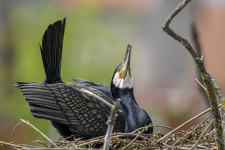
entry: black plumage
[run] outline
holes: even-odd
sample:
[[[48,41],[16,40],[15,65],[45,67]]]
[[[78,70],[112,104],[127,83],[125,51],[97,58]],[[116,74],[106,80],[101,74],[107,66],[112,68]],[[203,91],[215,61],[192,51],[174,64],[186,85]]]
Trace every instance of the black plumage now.
[[[138,128],[153,123],[148,115],[136,102],[133,93],[133,86],[125,87],[120,83],[120,87],[116,84],[118,72],[119,72],[119,80],[122,79],[130,85],[131,72],[130,71],[130,62],[131,46],[128,45],[125,58],[122,62],[116,69],[113,75],[110,87],[105,85],[77,78],[73,80],[80,84],[72,84],[74,83],[67,84],[62,81],[60,76],[63,42],[66,20],[65,20],[55,22],[54,24],[50,25],[43,36],[42,47],[40,46],[44,68],[45,68],[46,77],[43,83],[21,82],[17,82],[15,85],[19,87],[29,105],[31,112],[34,117],[47,119],[51,121],[53,125],[63,137],[73,135],[87,139],[102,135],[104,135],[107,129],[106,123],[111,110],[109,106],[95,98],[91,93],[93,93],[105,100],[106,103],[113,104],[118,97],[122,100],[119,109],[123,111],[118,113],[114,130],[114,132],[131,132]],[[152,133],[152,128],[148,129],[147,133]],[[89,91],[88,93],[83,90]]]
[[[76,137],[92,138],[98,136],[105,134],[107,127],[106,123],[111,110],[106,104],[93,97],[91,94],[85,93],[83,91],[84,89],[92,92],[99,96],[108,102],[113,104],[113,100],[109,98],[102,93],[95,89],[81,85],[71,84],[58,83],[52,84],[30,83],[22,83],[18,82],[17,85],[21,90],[25,98],[29,104],[29,108],[31,112],[34,117],[47,119],[58,123],[61,125],[66,126],[70,132],[68,136],[72,134],[76,135]],[[124,113],[119,112],[114,130],[116,132],[121,132],[124,128],[124,118],[126,118]]]
[[[46,76],[44,83],[52,84],[53,83],[62,83],[61,76],[60,77],[61,69],[61,63],[62,57],[63,43],[65,27],[66,23],[66,19],[64,17],[64,20],[55,22],[54,24],[50,24],[45,32],[43,36],[42,43],[42,48],[40,45],[41,54]]]

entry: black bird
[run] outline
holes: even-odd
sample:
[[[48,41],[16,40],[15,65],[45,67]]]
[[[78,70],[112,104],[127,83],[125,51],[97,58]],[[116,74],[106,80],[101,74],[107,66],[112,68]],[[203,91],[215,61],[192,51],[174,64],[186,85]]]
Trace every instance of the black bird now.
[[[50,25],[43,36],[42,47],[40,46],[46,77],[43,83],[23,82],[17,82],[15,86],[19,87],[25,98],[29,104],[29,108],[34,117],[47,119],[51,121],[53,125],[63,137],[73,135],[87,139],[106,134],[105,133],[107,128],[106,123],[111,110],[108,104],[113,104],[117,98],[121,98],[121,104],[119,108],[123,113],[119,111],[114,128],[114,132],[124,132],[126,133],[131,132],[138,128],[148,125],[152,122],[148,115],[136,102],[133,93],[133,81],[130,68],[131,45],[128,45],[124,59],[115,70],[111,82],[111,86],[109,87],[105,85],[81,79],[73,79],[80,84],[73,84],[71,83],[67,84],[62,81],[60,76],[63,40],[65,28],[65,18],[64,20],[55,22],[54,24]],[[91,94],[93,93],[105,100],[106,102],[99,101]],[[153,129],[150,127],[147,133],[152,133]]]

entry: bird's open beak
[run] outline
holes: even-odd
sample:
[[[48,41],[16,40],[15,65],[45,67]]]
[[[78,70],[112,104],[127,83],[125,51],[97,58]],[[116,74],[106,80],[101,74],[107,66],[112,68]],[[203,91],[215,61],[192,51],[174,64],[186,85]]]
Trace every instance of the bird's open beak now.
[[[128,72],[131,78],[130,60],[131,56],[131,50],[132,46],[129,44],[128,43],[127,49],[125,55],[123,66],[121,70],[120,71],[122,80],[123,78],[124,80]]]

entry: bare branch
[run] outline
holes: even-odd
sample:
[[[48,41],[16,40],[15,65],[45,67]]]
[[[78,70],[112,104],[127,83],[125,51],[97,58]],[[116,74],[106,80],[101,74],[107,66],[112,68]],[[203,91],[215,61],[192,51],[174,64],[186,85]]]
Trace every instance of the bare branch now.
[[[113,131],[114,126],[116,117],[120,103],[121,99],[117,99],[115,104],[112,108],[110,115],[106,124],[108,124],[107,132],[106,133],[104,143],[104,148],[102,149],[107,150],[109,149],[109,144],[111,140],[111,136]]]
[[[225,108],[225,100],[223,95],[221,91],[218,86],[209,73],[207,73],[203,63],[203,60],[200,58],[198,53],[192,47],[187,40],[178,35],[172,30],[169,27],[169,25],[174,17],[192,0],[183,0],[173,12],[169,15],[164,24],[162,27],[165,32],[183,45],[190,53],[194,59],[197,67],[198,68],[200,72],[207,89],[208,95],[208,99],[209,99],[212,112],[212,113],[214,117],[214,125],[216,132],[216,140],[218,149],[224,149],[224,138],[222,125],[222,121],[218,107],[216,99],[215,92],[215,90],[222,103],[224,108]]]

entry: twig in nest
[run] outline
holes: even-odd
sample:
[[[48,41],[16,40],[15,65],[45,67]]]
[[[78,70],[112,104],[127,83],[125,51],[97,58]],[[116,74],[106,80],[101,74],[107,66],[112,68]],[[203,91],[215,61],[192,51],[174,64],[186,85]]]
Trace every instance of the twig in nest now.
[[[10,139],[9,142],[10,144],[11,142],[14,131],[16,128],[22,121],[20,121],[20,122],[16,124],[16,125],[13,129],[11,133]]]
[[[49,147],[45,142],[38,140],[36,141],[34,141],[48,148]]]
[[[131,133],[120,133],[118,134],[114,134],[114,136],[112,136],[112,140],[113,139],[121,137],[133,136],[137,136],[139,134]],[[141,135],[138,136],[141,138],[149,141],[150,139]]]
[[[123,148],[122,150],[126,149],[128,147],[141,135],[146,129],[142,129],[142,130],[131,142],[124,147]]]
[[[22,146],[28,148],[34,148],[32,149],[37,148],[39,147],[36,146],[24,144],[18,144],[18,146]]]
[[[77,148],[77,147],[74,142],[73,142],[69,144],[66,148]]]
[[[24,148],[26,147],[16,145],[16,144],[7,143],[7,142],[0,141],[0,145],[1,144],[5,146],[13,147],[14,148],[19,148],[17,149],[21,148],[19,149]]]
[[[143,129],[146,129],[150,127],[154,127],[154,125],[152,124],[147,125],[149,126],[142,127],[137,129],[132,132],[133,133],[137,133],[135,132],[139,131]],[[165,127],[165,126],[164,125],[164,127]]]
[[[196,126],[193,128],[195,129],[193,129],[189,132],[184,135],[183,137],[185,137],[190,134],[194,131],[202,124],[212,115],[212,113],[206,117],[203,121]],[[181,139],[181,138],[177,140],[172,146],[175,146]]]
[[[211,121],[202,133],[199,138],[195,144],[190,150],[193,150],[198,144],[200,140],[205,133],[209,128],[212,123],[213,123],[213,118]]]
[[[178,35],[171,29],[170,29],[169,25],[174,17],[192,0],[183,0],[178,6],[168,17],[162,27],[165,32],[183,45],[190,53],[194,59],[197,67],[199,70],[201,74],[203,80],[206,86],[208,95],[208,98],[210,102],[210,105],[212,109],[212,113],[215,119],[214,120],[214,124],[216,132],[216,140],[218,149],[224,150],[223,149],[225,148],[224,145],[224,137],[223,132],[221,115],[220,114],[217,103],[216,98],[215,91],[222,103],[224,108],[225,108],[225,99],[218,85],[212,77],[206,70],[203,63],[203,59],[199,57],[198,53],[192,47],[187,40]]]
[[[170,127],[169,127],[165,125],[152,125],[152,127],[162,127],[166,129],[173,130],[175,129]]]
[[[93,143],[102,141],[104,140],[104,136],[102,136],[88,140],[84,141],[82,141],[76,145],[78,146],[76,147],[79,147]],[[121,137],[133,136],[137,136],[139,134],[133,133],[114,133],[111,138],[112,139],[118,138]],[[150,141],[150,139],[141,135],[139,137],[143,139],[145,139],[149,141]],[[142,127],[141,129],[143,129]]]
[[[214,136],[215,133],[215,129],[212,130],[207,134],[210,139],[213,135]]]
[[[169,149],[171,150],[171,148],[168,144],[164,143],[162,144],[164,145]]]
[[[106,133],[104,143],[104,148],[102,149],[107,150],[109,149],[109,144],[111,140],[111,136],[113,131],[114,126],[116,117],[120,103],[121,99],[117,99],[115,105],[112,107],[111,112],[109,116],[108,120],[106,124],[108,124],[107,132]]]
[[[58,148],[58,146],[53,142],[45,135],[39,130],[30,123],[22,119],[20,119],[20,120],[33,128],[38,132],[52,144],[56,147]]]
[[[173,130],[173,128],[163,125],[153,125],[151,124],[145,127],[142,127],[137,129],[131,133],[114,133],[112,134],[112,138],[110,139],[113,139],[121,137],[133,136],[137,136],[136,132],[141,130],[145,128],[154,127],[160,127]],[[78,146],[82,146],[88,144],[90,144],[96,142],[102,141],[105,136],[101,136],[87,140],[83,141],[79,141]],[[150,139],[144,136],[140,135],[139,137],[148,141],[150,140]]]
[[[74,138],[76,136],[72,135],[70,136],[69,136],[65,138],[63,138],[63,140],[67,140],[73,137]]]
[[[157,143],[164,139],[178,130],[187,124],[196,119],[209,112],[210,110],[211,112],[211,108],[208,109],[195,116],[182,124],[173,130],[168,133],[157,141]],[[218,105],[221,106],[221,105],[222,104]]]

